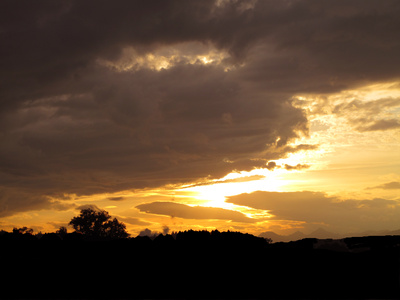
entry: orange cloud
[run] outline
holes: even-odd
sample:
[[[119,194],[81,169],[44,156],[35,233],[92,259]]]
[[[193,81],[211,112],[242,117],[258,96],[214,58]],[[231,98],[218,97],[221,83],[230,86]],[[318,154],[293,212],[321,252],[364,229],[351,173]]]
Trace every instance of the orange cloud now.
[[[144,212],[154,214],[167,215],[173,217],[188,219],[204,219],[211,220],[213,219],[230,220],[234,222],[238,222],[251,223],[259,221],[258,219],[254,219],[246,217],[245,215],[239,212],[226,209],[213,207],[191,206],[186,205],[177,203],[169,202],[153,202],[135,206],[140,210]]]

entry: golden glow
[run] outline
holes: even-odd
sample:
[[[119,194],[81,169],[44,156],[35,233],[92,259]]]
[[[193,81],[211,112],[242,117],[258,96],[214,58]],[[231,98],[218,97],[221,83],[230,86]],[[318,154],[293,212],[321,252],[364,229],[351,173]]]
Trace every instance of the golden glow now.
[[[295,104],[307,113],[310,124],[310,136],[299,139],[295,143],[314,144],[319,144],[319,150],[292,154],[289,158],[295,162],[298,158],[313,166],[309,170],[295,176],[291,173],[284,176],[292,183],[286,188],[293,189],[317,189],[330,193],[351,193],[352,198],[395,197],[395,191],[385,190],[365,190],[369,187],[377,185],[377,180],[381,183],[388,182],[388,176],[393,178],[393,174],[398,175],[400,144],[399,128],[388,129],[376,127],[372,129],[371,124],[378,124],[383,120],[400,120],[400,86],[398,82],[389,82],[370,85],[352,90],[347,90],[329,96],[313,95],[299,95],[295,97]]]
[[[125,71],[135,71],[141,69],[149,69],[157,71],[168,69],[179,64],[200,64],[204,65],[213,64],[221,64],[224,59],[228,57],[227,52],[219,51],[213,47],[207,45],[196,43],[183,43],[179,45],[161,47],[153,52],[143,54],[139,52],[132,47],[125,48],[120,58],[115,61],[111,61],[102,59],[97,61],[99,64],[113,69],[120,72]],[[224,70],[229,70],[228,66],[225,66]]]
[[[232,196],[244,193],[250,193],[257,190],[266,191],[279,191],[281,186],[285,184],[285,180],[278,179],[282,172],[282,171],[271,172],[265,169],[256,169],[249,172],[233,172],[218,180],[214,180],[214,183],[203,185],[193,186],[182,189],[184,190],[193,192],[195,194],[190,197],[200,200],[203,206],[212,207],[217,207],[240,212],[247,216],[247,217],[256,219],[260,222],[266,222],[271,216],[266,210],[256,209],[250,207],[237,205],[225,202],[226,197]],[[263,179],[253,180],[246,180],[246,178],[251,178],[257,176]]]
[[[291,145],[308,144],[319,145],[318,149],[293,153],[282,159],[274,160],[277,166],[274,170],[258,169],[248,172],[234,172],[207,185],[192,186],[185,189],[197,193],[192,197],[203,201],[203,205],[240,211],[250,217],[255,217],[259,215],[268,216],[267,212],[252,211],[247,208],[234,205],[225,202],[226,197],[256,191],[300,191],[304,190],[319,191],[338,196],[346,196],[356,199],[367,199],[381,195],[391,198],[396,197],[396,191],[371,190],[366,188],[377,185],[376,179],[383,183],[400,179],[397,168],[399,162],[400,144],[399,130],[377,131],[360,132],[355,130],[352,121],[356,112],[360,118],[369,114],[372,110],[376,111],[375,118],[399,118],[400,108],[400,101],[396,102],[400,95],[400,85],[396,82],[370,85],[356,90],[344,91],[326,98],[316,95],[302,95],[297,97],[298,105],[307,111],[308,116],[311,126],[310,135],[299,138]],[[360,101],[360,109],[352,110],[335,110],[342,104],[348,104],[355,100]],[[243,178],[260,174],[265,177],[257,180],[229,182],[235,179]],[[285,165],[295,166],[299,164],[309,167],[297,170],[286,170]],[[379,107],[380,99],[393,99],[386,108]]]
[[[224,207],[227,205],[224,201],[226,197],[244,193],[249,193],[256,190],[273,191],[279,191],[279,187],[283,185],[285,181],[279,180],[279,172],[272,173],[265,169],[256,169],[249,172],[241,172],[239,173],[235,172],[228,174],[228,175],[212,184],[202,185],[186,188],[189,191],[196,192],[197,194],[196,198],[204,200],[204,198],[208,200],[207,206]],[[266,176],[266,178],[257,180],[247,181],[239,182],[241,181],[233,182],[229,182],[229,180],[248,177],[255,175],[261,175]]]

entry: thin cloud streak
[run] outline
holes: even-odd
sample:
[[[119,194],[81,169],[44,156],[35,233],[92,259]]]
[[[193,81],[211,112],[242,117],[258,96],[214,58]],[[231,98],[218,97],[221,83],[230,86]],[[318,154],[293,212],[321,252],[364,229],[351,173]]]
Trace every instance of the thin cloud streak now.
[[[147,213],[156,214],[167,215],[173,218],[175,217],[189,219],[205,219],[209,220],[215,219],[230,220],[236,222],[240,222],[251,223],[256,222],[262,220],[252,219],[247,217],[243,214],[239,212],[225,209],[221,208],[212,207],[194,206],[190,206],[182,204],[171,202],[153,202],[136,206],[139,210]]]

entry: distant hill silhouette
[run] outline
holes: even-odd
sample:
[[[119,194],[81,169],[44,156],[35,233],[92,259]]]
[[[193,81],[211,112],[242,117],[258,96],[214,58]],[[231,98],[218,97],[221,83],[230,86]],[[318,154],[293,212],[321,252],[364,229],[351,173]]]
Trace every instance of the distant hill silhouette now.
[[[268,238],[269,238],[274,242],[283,242],[296,241],[307,237],[306,236],[303,232],[297,231],[296,232],[286,236],[277,234],[271,231],[267,231],[260,234],[259,233],[259,237]]]
[[[358,232],[343,234],[339,234],[332,232],[326,230],[322,228],[319,228],[309,234],[305,234],[301,231],[297,231],[291,234],[287,235],[279,235],[274,232],[270,231],[263,232],[257,236],[272,239],[273,242],[287,242],[300,240],[306,238],[331,239],[337,239],[355,236],[375,236],[396,235],[400,235],[400,229],[391,231],[387,230],[375,231],[370,231]]]

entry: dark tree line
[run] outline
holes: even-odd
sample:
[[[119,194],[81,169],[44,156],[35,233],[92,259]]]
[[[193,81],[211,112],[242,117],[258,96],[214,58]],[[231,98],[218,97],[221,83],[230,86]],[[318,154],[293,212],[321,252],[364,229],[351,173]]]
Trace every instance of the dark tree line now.
[[[54,241],[61,240],[78,241],[82,240],[95,241],[120,240],[128,239],[130,235],[126,230],[126,225],[116,218],[112,218],[107,211],[88,208],[81,210],[79,215],[72,218],[69,224],[76,230],[72,233],[67,233],[67,228],[62,226],[54,233],[47,233],[34,235],[32,229],[25,227],[13,229],[12,233],[8,233],[4,231],[0,234],[0,240],[34,240],[39,239],[45,241]],[[136,243],[147,244],[152,241],[157,245],[170,245],[176,242],[180,244],[184,243],[199,246],[204,246],[212,243],[220,245],[225,244],[229,245],[233,243],[250,245],[254,246],[256,245],[261,246],[273,242],[269,239],[259,238],[247,233],[235,232],[230,231],[222,232],[215,230],[210,232],[205,230],[198,231],[188,230],[165,235],[161,234],[152,238],[145,236],[136,238]]]
[[[3,294],[16,299],[72,299],[81,298],[85,299],[178,298],[202,298],[319,299],[324,298],[343,299],[377,298],[400,299],[400,236],[349,238],[344,241],[350,249],[358,251],[341,252],[315,249],[316,239],[304,239],[296,242],[272,244],[262,238],[238,232],[202,231],[189,230],[168,234],[160,234],[156,237],[140,236],[134,238],[128,237],[123,224],[105,212],[82,210],[80,214],[72,219],[70,224],[76,231],[69,234],[64,226],[56,232],[44,234],[40,240],[61,242],[6,242],[10,240],[38,240],[28,227],[16,228],[12,232],[0,234],[0,248],[4,262],[2,266],[3,278],[1,284]],[[16,288],[16,281],[24,283],[23,288]],[[369,251],[357,252],[367,247]]]

